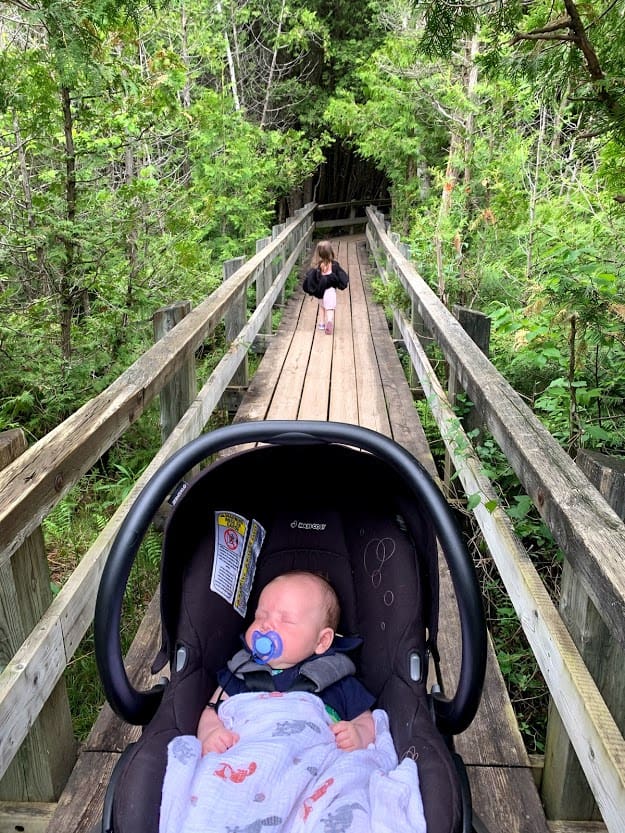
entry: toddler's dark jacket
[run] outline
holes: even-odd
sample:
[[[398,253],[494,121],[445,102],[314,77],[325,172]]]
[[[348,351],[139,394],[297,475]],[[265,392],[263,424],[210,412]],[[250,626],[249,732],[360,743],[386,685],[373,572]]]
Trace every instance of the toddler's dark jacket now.
[[[337,289],[343,290],[347,287],[349,280],[349,276],[337,261],[332,261],[332,270],[328,275],[323,275],[318,267],[309,269],[304,276],[303,288],[306,293],[319,299],[323,298],[324,293],[327,288],[333,287]]]

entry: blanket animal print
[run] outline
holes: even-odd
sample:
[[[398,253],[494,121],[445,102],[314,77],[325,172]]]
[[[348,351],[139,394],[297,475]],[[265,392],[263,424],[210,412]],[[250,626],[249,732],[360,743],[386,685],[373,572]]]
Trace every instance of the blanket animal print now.
[[[374,711],[377,740],[366,749],[347,752],[339,749],[329,726],[331,721],[320,698],[308,693],[290,692],[285,694],[245,693],[229,698],[220,708],[220,716],[228,727],[239,734],[240,741],[224,753],[210,753],[202,757],[199,740],[191,736],[178,737],[169,744],[167,768],[163,786],[159,833],[369,833],[427,833],[415,762],[407,758],[399,765],[388,727],[388,716],[381,710]]]

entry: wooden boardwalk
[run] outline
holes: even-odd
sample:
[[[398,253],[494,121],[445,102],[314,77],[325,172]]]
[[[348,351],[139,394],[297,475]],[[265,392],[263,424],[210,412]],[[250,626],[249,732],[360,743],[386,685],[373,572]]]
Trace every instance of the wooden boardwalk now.
[[[287,304],[282,321],[236,415],[236,421],[271,419],[328,419],[366,426],[392,437],[416,456],[434,476],[434,463],[381,308],[373,302],[367,279],[370,269],[363,235],[336,240],[337,257],[350,273],[350,289],[338,293],[335,333],[330,337],[316,328],[317,303],[298,290]],[[471,727],[457,739],[457,747],[468,767],[475,809],[491,833],[544,833],[548,831],[528,760],[493,652],[490,647],[485,690],[479,712]],[[99,818],[104,790],[111,772],[122,750],[140,731],[123,724],[105,707],[82,749],[73,774],[47,828],[49,833],[90,833]],[[148,685],[147,670],[159,646],[158,599],[153,600],[127,660],[129,675],[136,685]],[[452,668],[459,648],[453,592],[444,570],[442,572],[440,654]]]

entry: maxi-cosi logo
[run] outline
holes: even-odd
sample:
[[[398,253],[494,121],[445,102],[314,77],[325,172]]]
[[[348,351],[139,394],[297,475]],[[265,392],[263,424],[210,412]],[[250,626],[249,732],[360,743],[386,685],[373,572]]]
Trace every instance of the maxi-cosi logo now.
[[[293,520],[291,523],[291,528],[295,529],[299,529],[317,531],[322,531],[326,529],[326,524],[324,523],[305,522],[297,520]]]

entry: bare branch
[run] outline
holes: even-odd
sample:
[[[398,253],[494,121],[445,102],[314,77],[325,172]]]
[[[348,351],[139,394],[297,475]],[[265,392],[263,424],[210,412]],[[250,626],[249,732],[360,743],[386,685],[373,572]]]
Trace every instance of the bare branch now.
[[[540,34],[539,32],[523,33],[518,32],[514,36],[510,41],[510,45],[513,45],[523,40],[530,41],[534,40],[567,42],[576,43],[575,37],[568,35],[559,35],[554,32]]]

